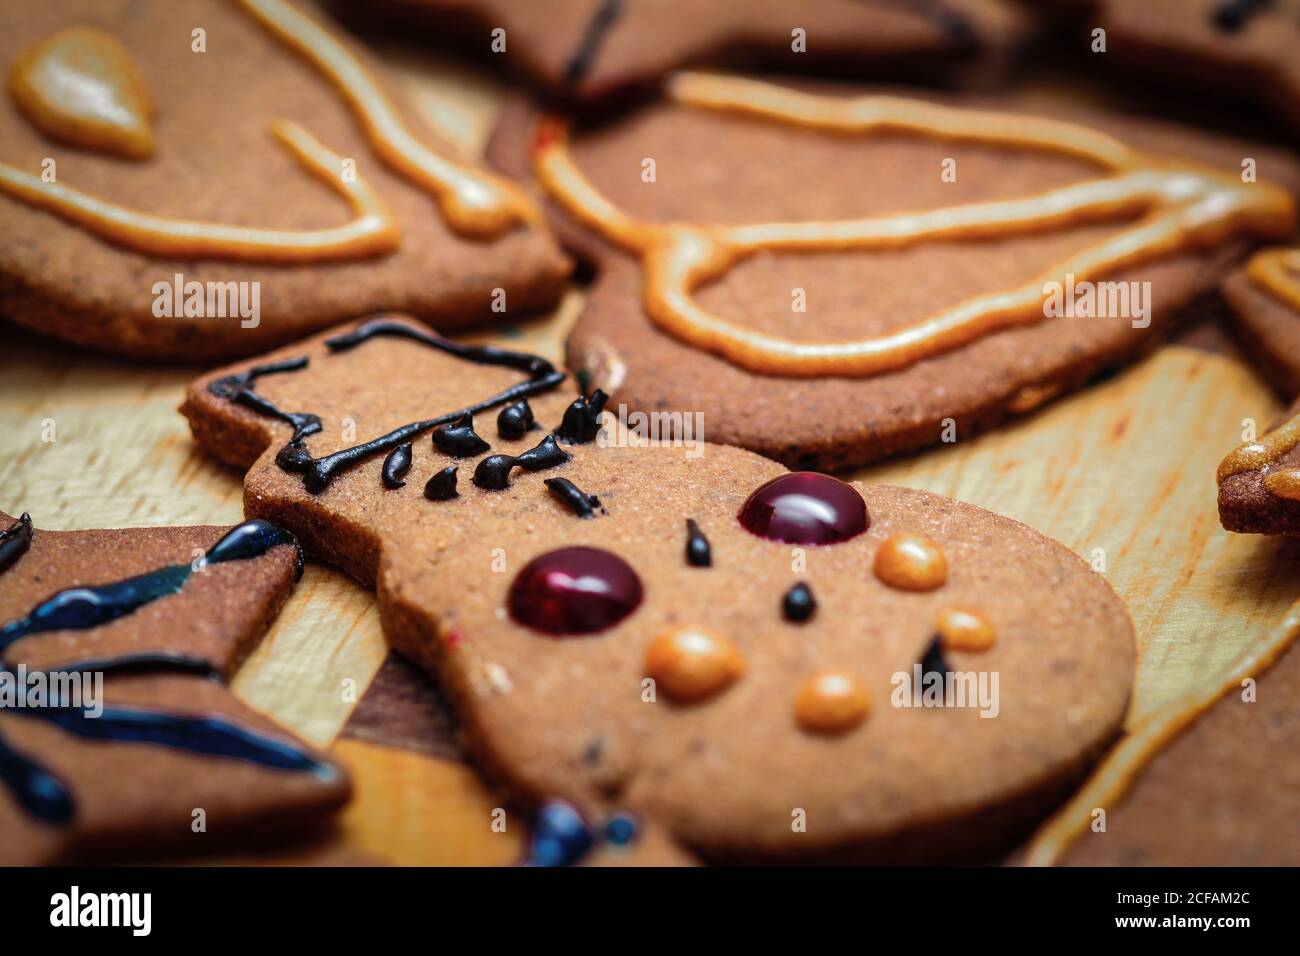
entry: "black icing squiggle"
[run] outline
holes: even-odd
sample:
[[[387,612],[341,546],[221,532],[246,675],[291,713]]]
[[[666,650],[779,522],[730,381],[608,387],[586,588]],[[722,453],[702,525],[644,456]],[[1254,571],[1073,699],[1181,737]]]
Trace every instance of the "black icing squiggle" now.
[[[13,525],[0,535],[0,573],[4,572],[18,560],[29,548],[33,533],[33,529],[30,515],[24,512]]]
[[[623,12],[623,0],[601,0],[594,10],[577,47],[567,63],[564,76],[566,84],[578,83],[589,72],[606,37]]]
[[[244,373],[217,380],[208,387],[213,393],[294,425],[294,435],[276,456],[276,463],[285,471],[302,474],[305,490],[315,495],[325,490],[336,475],[376,454],[386,453],[432,429],[557,387],[566,376],[542,357],[488,345],[465,345],[390,319],[377,319],[366,322],[349,332],[324,340],[330,352],[345,352],[375,337],[386,336],[407,338],[469,362],[518,369],[530,377],[479,402],[440,416],[403,425],[373,440],[317,458],[313,457],[303,444],[303,438],[320,430],[319,417],[302,413],[285,413],[247,387],[257,375],[306,368],[307,358],[252,368]]]
[[[598,511],[603,513],[604,509],[596,495],[584,493],[575,483],[565,478],[548,478],[543,482],[554,496],[579,518],[585,519],[595,517]]]
[[[509,487],[509,475],[514,467],[519,466],[530,472],[556,467],[568,461],[571,456],[559,447],[553,435],[548,435],[541,443],[517,456],[500,454],[489,456],[481,460],[475,470],[473,481],[478,487],[492,491],[503,490]]]
[[[513,368],[539,378],[556,370],[552,364],[539,356],[505,349],[491,345],[469,345],[444,338],[426,330],[419,329],[402,322],[386,319],[375,319],[364,323],[353,330],[325,340],[326,346],[333,352],[347,351],[373,338],[387,336],[410,339],[472,363]]]
[[[270,401],[252,390],[258,378],[302,370],[309,365],[308,356],[299,356],[275,362],[256,365],[244,371],[217,379],[209,384],[209,391],[213,394],[244,406],[264,416],[278,419],[291,425],[295,430],[290,444],[298,444],[307,436],[317,433],[322,429],[320,419],[313,414],[284,412]]]

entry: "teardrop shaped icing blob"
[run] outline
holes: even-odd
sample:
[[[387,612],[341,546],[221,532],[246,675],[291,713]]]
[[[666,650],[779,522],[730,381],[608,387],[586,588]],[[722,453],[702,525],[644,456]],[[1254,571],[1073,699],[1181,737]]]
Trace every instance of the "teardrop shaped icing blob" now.
[[[9,90],[20,111],[44,134],[70,144],[135,159],[151,157],[156,146],[150,122],[151,104],[140,73],[128,51],[111,35],[92,28],[73,28],[56,33],[30,47],[17,57],[9,77]]]
[[[639,577],[625,561],[608,551],[590,547],[568,547],[545,553],[532,560],[518,574],[511,586],[507,602],[510,615],[517,622],[536,631],[557,636],[591,634],[611,627],[630,615],[641,604],[643,589]]]
[[[865,501],[851,485],[830,476],[813,472],[798,472],[777,477],[756,489],[740,509],[738,520],[745,529],[756,536],[794,545],[824,545],[842,543],[866,531],[870,523]]]

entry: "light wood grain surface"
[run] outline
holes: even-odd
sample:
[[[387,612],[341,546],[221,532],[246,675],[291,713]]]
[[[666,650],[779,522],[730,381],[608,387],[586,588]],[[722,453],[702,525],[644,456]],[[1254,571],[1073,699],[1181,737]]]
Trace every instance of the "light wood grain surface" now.
[[[1215,511],[1214,466],[1240,439],[1244,418],[1267,424],[1280,404],[1218,334],[1209,333],[1169,346],[1109,381],[993,433],[862,471],[854,477],[926,488],[1015,517],[1071,547],[1092,562],[1104,553],[1105,575],[1130,608],[1142,653],[1130,724],[1226,666],[1242,646],[1264,634],[1296,597],[1295,544],[1225,533]],[[5,347],[0,356],[0,509],[31,512],[39,527],[50,529],[237,522],[242,517],[240,477],[198,453],[176,408],[195,369],[137,366],[84,353],[5,325]],[[386,656],[373,596],[334,570],[312,565],[263,644],[240,670],[233,687],[242,698],[321,746],[334,741]],[[340,843],[403,864],[499,864],[517,859],[524,838],[518,826],[493,834],[489,818],[497,801],[463,763],[347,738],[335,750],[354,769],[359,795],[342,820]],[[429,120],[458,137],[468,154],[479,148],[491,122],[498,93],[481,78],[444,64],[395,55],[409,89]],[[564,332],[581,308],[581,293],[573,292],[554,316],[490,337],[558,358]]]

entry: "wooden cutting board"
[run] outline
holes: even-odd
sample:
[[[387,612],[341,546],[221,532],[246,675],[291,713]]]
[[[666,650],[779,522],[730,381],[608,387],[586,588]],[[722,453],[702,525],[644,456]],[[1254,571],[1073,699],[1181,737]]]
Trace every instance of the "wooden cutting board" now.
[[[851,477],[929,489],[1014,517],[1074,549],[1104,574],[1131,609],[1141,654],[1129,725],[1223,669],[1242,647],[1265,634],[1297,596],[1296,543],[1227,534],[1217,524],[1214,473],[1222,454],[1239,443],[1246,418],[1266,425],[1281,405],[1242,361],[1222,331],[1208,326],[1194,331],[1110,380],[1053,404],[1001,430],[909,458],[862,470]],[[332,746],[354,771],[358,795],[344,817],[333,849],[354,849],[409,864],[500,864],[518,859],[524,835],[516,824],[494,832],[491,813],[501,802],[458,756],[448,727],[428,689],[392,663],[356,721],[342,733],[387,657],[373,596],[338,572],[313,563],[268,636],[234,679],[237,694],[318,745]],[[88,354],[5,325],[6,347],[0,355],[0,510],[31,513],[39,527],[52,529],[236,522],[242,518],[240,477],[198,452],[177,409],[186,383],[201,370],[139,366]],[[481,78],[449,64],[406,58],[392,55],[423,114],[472,152],[480,148],[498,103],[498,92]],[[482,338],[560,358],[563,335],[581,309],[581,292],[574,291],[554,315]]]

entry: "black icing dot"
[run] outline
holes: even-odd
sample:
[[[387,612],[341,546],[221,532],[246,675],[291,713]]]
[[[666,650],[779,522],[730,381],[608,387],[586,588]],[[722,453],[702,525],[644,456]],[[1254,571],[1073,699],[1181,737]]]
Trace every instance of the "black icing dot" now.
[[[708,567],[712,566],[711,547],[710,543],[694,519],[687,519],[686,523],[688,535],[685,550],[686,559],[688,564],[693,567]]]
[[[783,616],[789,621],[796,623],[802,623],[808,621],[814,614],[816,610],[816,601],[809,586],[803,582],[793,585],[785,594],[782,603]]]
[[[467,412],[455,422],[439,426],[432,431],[432,442],[440,451],[457,458],[474,457],[490,450],[490,445],[474,431],[472,415]]]
[[[505,439],[515,440],[524,436],[535,424],[534,416],[531,407],[525,398],[511,404],[502,409],[497,418],[497,427],[499,436]]]
[[[412,463],[412,442],[405,442],[392,450],[385,458],[382,469],[382,484],[389,489],[398,489],[405,485],[403,478],[410,468]]]
[[[449,466],[436,473],[426,483],[423,493],[425,498],[432,501],[442,501],[457,497],[457,466]]]
[[[554,434],[564,442],[576,444],[588,443],[595,440],[600,430],[600,416],[609,397],[601,389],[596,389],[589,397],[581,396],[575,399],[566,410],[561,424]]]
[[[942,677],[951,670],[942,652],[942,640],[939,634],[934,635],[920,661],[923,677],[932,674],[937,674]]]

